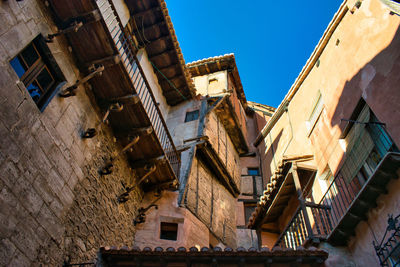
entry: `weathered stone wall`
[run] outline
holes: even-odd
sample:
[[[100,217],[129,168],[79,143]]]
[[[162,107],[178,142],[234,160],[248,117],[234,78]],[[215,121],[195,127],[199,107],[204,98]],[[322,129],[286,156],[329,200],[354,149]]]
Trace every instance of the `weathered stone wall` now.
[[[200,219],[214,234],[221,241],[225,244],[232,247],[236,247],[236,213],[234,212],[236,208],[236,200],[221,183],[220,183],[212,172],[201,160],[196,157],[193,160],[191,172],[189,178],[186,199],[186,207]]]
[[[121,149],[118,144],[114,143],[112,134],[108,126],[102,126],[99,135],[92,139],[84,141],[80,137],[83,130],[96,124],[99,120],[100,114],[86,93],[84,87],[77,88],[77,96],[67,99],[53,98],[42,114],[8,62],[13,58],[40,33],[44,35],[56,29],[47,13],[46,7],[38,5],[43,1],[1,1],[0,6],[1,20],[0,27],[0,174],[0,266],[37,266],[41,264],[49,266],[61,266],[64,260],[71,259],[71,262],[81,262],[93,259],[99,247],[105,245],[132,245],[135,230],[132,223],[141,196],[140,192],[131,192],[132,200],[123,205],[118,205],[115,197],[123,191],[121,182],[133,182],[135,178],[125,159],[121,158],[115,162],[115,170],[112,175],[100,177],[98,171],[114,152]],[[63,37],[57,37],[54,43],[48,45],[52,53],[69,84],[73,84],[78,78],[79,74]]]

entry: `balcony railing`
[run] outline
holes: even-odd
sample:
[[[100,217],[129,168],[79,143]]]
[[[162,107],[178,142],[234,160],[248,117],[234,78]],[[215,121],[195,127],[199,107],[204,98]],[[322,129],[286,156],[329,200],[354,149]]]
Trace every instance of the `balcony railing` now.
[[[329,232],[332,227],[332,224],[330,220],[330,214],[329,216],[330,207],[326,206],[319,205],[312,203],[304,203],[305,209],[301,207],[298,208],[288,225],[281,235],[275,245],[286,248],[291,248],[295,249],[299,246],[303,246],[306,242],[315,238],[320,238],[326,236]]]
[[[379,123],[370,123],[365,126],[365,133],[368,134],[373,143],[368,145],[363,142],[363,138],[359,137],[353,146],[353,149],[361,148],[357,151],[369,151],[367,156],[361,165],[355,161],[360,159],[355,155],[351,155],[351,152],[347,154],[342,166],[319,203],[320,204],[308,203],[300,203],[300,206],[276,243],[278,246],[294,248],[314,239],[321,239],[328,238],[348,214],[351,207],[364,191],[371,188],[371,179],[377,176],[376,171],[380,166],[385,156],[390,152],[397,152],[398,150],[385,129],[384,125]],[[386,183],[378,185],[374,184],[372,190],[379,192],[384,192]],[[364,208],[368,209],[374,205],[362,199],[362,204]],[[365,217],[359,214],[350,214],[357,219],[352,221],[359,221]],[[351,171],[347,170],[348,166],[361,166]],[[353,231],[354,230],[355,227],[346,227]],[[354,173],[354,176],[349,177],[349,173]]]
[[[179,178],[180,162],[180,158],[169,132],[160,110],[159,110],[157,102],[152,92],[143,70],[136,56],[136,48],[132,36],[125,31],[111,0],[97,0],[96,3],[117,49],[121,60],[128,74],[137,94],[138,95],[150,121],[156,135],[159,143],[162,147],[167,158],[177,178]]]
[[[373,244],[381,266],[390,267],[400,266],[400,214],[394,218],[391,214],[388,219],[388,225],[385,234],[384,234],[380,243],[373,242]]]

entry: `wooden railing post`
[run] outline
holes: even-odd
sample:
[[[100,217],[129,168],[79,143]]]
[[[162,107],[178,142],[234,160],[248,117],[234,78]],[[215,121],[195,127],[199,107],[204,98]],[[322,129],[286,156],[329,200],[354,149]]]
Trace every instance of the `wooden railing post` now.
[[[296,162],[293,162],[292,165],[291,171],[293,178],[293,179],[300,204],[300,208],[302,211],[304,216],[304,220],[308,234],[308,238],[309,240],[313,240],[314,239],[313,234],[313,230],[309,219],[305,202],[303,195],[299,178],[297,171],[297,166]]]

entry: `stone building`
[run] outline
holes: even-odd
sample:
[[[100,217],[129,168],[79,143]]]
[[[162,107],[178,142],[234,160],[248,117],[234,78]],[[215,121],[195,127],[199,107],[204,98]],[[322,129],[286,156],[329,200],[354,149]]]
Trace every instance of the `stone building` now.
[[[214,247],[257,247],[257,238],[254,231],[245,229],[245,218],[261,193],[260,159],[255,148],[249,147],[250,140],[255,138],[275,109],[246,101],[234,55],[228,55],[199,61],[186,66],[164,2],[152,0],[142,1],[103,0],[95,1],[1,1],[2,22],[0,32],[1,75],[0,154],[0,205],[1,209],[0,266],[53,266],[95,261],[98,248],[109,245],[115,246]],[[305,262],[321,263],[326,257],[326,251],[306,252],[298,254],[309,256]],[[296,253],[283,257],[279,251],[265,254],[270,258],[278,252],[281,262],[291,263]],[[241,192],[241,185],[247,190]]]
[[[314,51],[282,102],[254,143],[263,157],[262,168],[266,179],[265,190],[247,226],[259,232],[261,246],[291,248],[313,245],[328,251],[329,256],[325,266],[396,266],[399,262],[399,241],[400,185],[399,181],[400,157],[398,148],[400,144],[400,94],[398,89],[400,53],[399,16],[394,13],[399,1],[381,1],[392,5],[386,5],[376,0],[344,1],[323,35]]]
[[[72,0],[68,1],[10,0],[0,2],[0,91],[0,266],[70,266],[76,263],[103,266],[217,266],[346,266],[342,263],[371,266],[388,256],[385,245],[398,241],[396,235],[376,246],[377,255],[371,244],[373,236],[381,238],[386,228],[386,214],[398,214],[398,181],[399,157],[397,147],[400,136],[397,79],[399,49],[397,4],[388,0],[384,6],[378,0],[344,1],[311,57],[278,109],[247,101],[233,53],[185,64],[164,0]],[[392,258],[398,257],[398,250],[393,249]]]

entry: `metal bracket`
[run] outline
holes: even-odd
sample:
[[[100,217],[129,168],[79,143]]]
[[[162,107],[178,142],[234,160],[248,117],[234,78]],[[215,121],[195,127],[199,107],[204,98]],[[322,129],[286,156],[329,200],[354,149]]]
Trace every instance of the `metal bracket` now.
[[[146,178],[156,170],[156,165],[151,165],[144,168],[148,171],[147,172],[137,183],[137,184],[130,187],[125,187],[125,192],[118,196],[117,199],[119,203],[124,203],[128,201],[130,192],[132,192],[136,187],[141,185],[141,183],[145,181]]]
[[[77,32],[83,25],[83,23],[75,20],[70,25],[70,26],[62,30],[60,30],[53,34],[48,34],[47,38],[44,40],[48,43],[52,43],[54,41],[54,37],[56,37],[60,35],[72,32]]]
[[[75,91],[78,87],[80,85],[87,82],[88,81],[97,75],[102,75],[102,73],[104,70],[104,66],[102,65],[96,65],[89,69],[90,72],[91,70],[91,73],[87,75],[87,76],[80,80],[77,80],[75,84],[67,88],[60,93],[59,92],[59,96],[65,98],[76,95]]]
[[[144,208],[142,207],[138,209],[138,213],[139,213],[135,218],[133,222],[135,227],[138,224],[144,223],[146,219],[146,214],[145,214],[151,207],[155,207],[155,209],[158,209],[158,207],[155,203],[161,198],[161,195],[160,195],[152,202],[146,207]]]
[[[102,121],[93,128],[89,128],[83,133],[81,137],[85,139],[93,138],[93,137],[97,135],[97,129],[101,124],[106,123],[107,123],[109,115],[111,111],[116,112],[121,112],[123,109],[123,105],[119,103],[116,103],[112,104],[108,107],[106,112],[104,116],[103,117]]]
[[[99,170],[99,174],[102,176],[111,174],[113,171],[113,164],[111,160],[110,162],[106,163],[106,164],[103,168]]]

